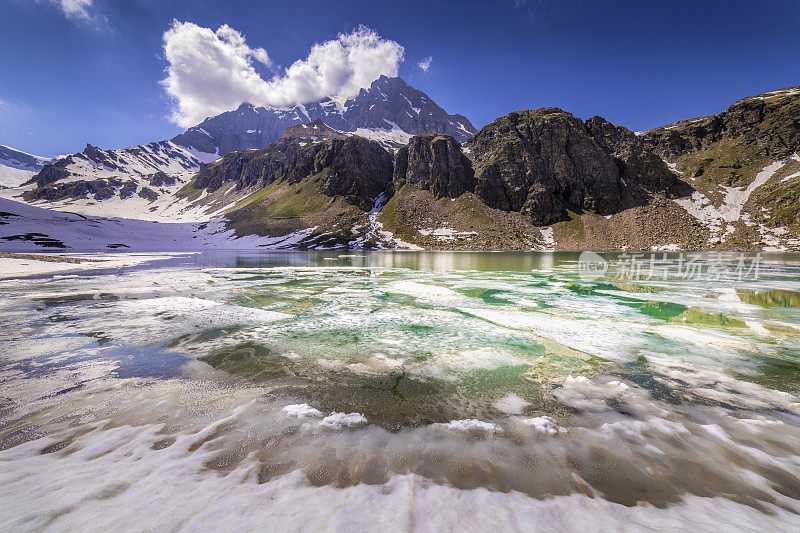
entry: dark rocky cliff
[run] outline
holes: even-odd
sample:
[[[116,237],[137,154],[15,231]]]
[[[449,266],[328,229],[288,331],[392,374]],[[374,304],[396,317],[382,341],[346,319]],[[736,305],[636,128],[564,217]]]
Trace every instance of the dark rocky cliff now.
[[[439,134],[422,134],[411,138],[407,146],[400,149],[396,154],[393,183],[396,190],[407,183],[431,191],[436,198],[447,197],[454,198],[466,192],[474,190],[475,180],[471,162],[462,152],[460,145],[450,136]]]

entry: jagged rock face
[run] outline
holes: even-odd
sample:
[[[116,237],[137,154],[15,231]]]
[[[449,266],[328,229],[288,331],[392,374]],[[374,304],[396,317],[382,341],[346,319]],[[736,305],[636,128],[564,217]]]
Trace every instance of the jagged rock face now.
[[[669,194],[683,194],[685,188],[659,157],[647,151],[645,144],[633,132],[599,117],[593,117],[585,122],[557,108],[513,112],[486,126],[465,144],[473,162],[476,182],[475,193],[490,206],[507,211],[519,211],[529,215],[536,224],[548,224],[563,219],[569,206],[590,210],[602,215],[609,215],[643,201],[650,192],[665,192]]]
[[[557,108],[544,108],[533,111],[518,111],[501,118],[488,125],[466,143],[475,168],[476,182],[476,194],[492,207],[509,211],[520,211],[529,215],[538,224],[548,224],[563,218],[568,203],[603,214],[609,214],[618,210],[622,192],[621,172],[613,159],[591,136],[590,132],[581,120]]]
[[[354,98],[341,103],[328,98],[318,103],[300,104],[286,108],[258,107],[245,103],[236,110],[212,117],[172,139],[175,143],[207,153],[218,152],[221,156],[237,150],[263,148],[280,138],[285,128],[318,120],[338,130],[352,132],[360,128],[375,128],[391,130],[395,125],[409,134],[430,133],[447,133],[462,142],[477,131],[463,115],[449,115],[424,93],[408,85],[402,79],[382,77],[371,84],[370,89],[364,89]]]
[[[586,126],[591,136],[616,162],[621,171],[621,176],[625,183],[635,184],[649,191],[660,191],[673,194],[681,194],[686,192],[664,161],[658,156],[649,151],[644,142],[628,129],[621,126],[615,125],[601,117],[595,116],[586,121]]]
[[[215,190],[230,182],[235,182],[238,189],[268,185],[276,181],[285,180],[296,182],[318,174],[320,191],[329,196],[343,195],[348,201],[364,210],[370,209],[379,195],[392,180],[392,155],[375,142],[355,136],[310,142],[303,141],[295,138],[284,138],[261,150],[234,152],[203,168],[195,177],[195,187]]]
[[[371,208],[380,194],[384,191],[391,181],[393,168],[391,155],[377,143],[358,137],[349,137],[345,139],[336,139],[322,143],[314,158],[314,173],[325,172],[324,176],[320,184],[322,192],[328,196],[343,195],[352,203],[365,211]]]
[[[65,183],[57,183],[47,187],[40,187],[24,193],[23,198],[27,201],[55,201],[67,198],[77,198],[89,196],[99,201],[108,199],[116,195],[118,188],[124,197],[129,197],[136,192],[136,186],[126,185],[122,180],[115,178],[108,179],[84,180],[73,181]]]
[[[428,190],[437,198],[446,197],[455,198],[467,191],[474,191],[475,183],[474,174],[470,160],[463,154],[459,145],[452,136],[438,134],[423,134],[411,138],[407,146],[402,148],[396,153],[393,183],[396,191],[407,183]]]
[[[735,103],[722,113],[715,115],[682,121],[648,131],[642,137],[647,147],[665,159],[672,160],[687,153],[702,150],[723,139],[730,139],[737,145],[754,147],[763,155],[778,159],[787,157],[800,148],[800,86],[776,91],[743,99]]]
[[[103,150],[88,144],[83,152],[67,156],[45,166],[26,183],[36,184],[36,188],[25,192],[23,197],[28,201],[65,201],[91,198],[100,201],[116,197],[120,200],[130,199],[143,187],[147,185],[161,190],[165,187],[173,187],[188,180],[200,167],[201,161],[184,148],[167,141],[115,150]],[[150,188],[148,193],[138,196],[154,202],[161,194]]]

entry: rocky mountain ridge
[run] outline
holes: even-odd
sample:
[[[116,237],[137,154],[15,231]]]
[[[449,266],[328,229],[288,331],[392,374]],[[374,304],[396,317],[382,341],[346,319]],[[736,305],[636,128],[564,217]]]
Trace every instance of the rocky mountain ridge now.
[[[748,203],[756,190],[762,192],[779,176],[792,182],[796,156],[797,100],[792,89],[738,101],[721,117],[687,121],[639,135],[597,116],[582,120],[558,108],[515,111],[488,124],[462,145],[446,134],[418,134],[395,153],[392,179],[383,194],[386,205],[371,217],[395,240],[422,247],[531,249],[537,247],[659,249],[747,249],[797,246],[798,213],[782,204],[784,218],[793,216],[788,225],[772,232]],[[701,180],[682,171],[688,160],[710,149],[719,149],[719,144],[729,143],[741,158],[754,149],[759,156],[751,165],[727,164],[725,153],[701,158],[705,168],[725,169],[741,177],[724,185],[717,204]],[[724,124],[716,134],[707,134],[699,123]],[[670,155],[675,146],[684,146],[682,163]],[[780,198],[785,204],[793,196],[787,189]],[[378,183],[387,182],[383,173],[374,175]],[[258,224],[252,220],[247,231],[258,231]],[[366,214],[368,201],[357,206]],[[713,217],[720,212],[722,225]]]
[[[638,134],[598,116],[583,120],[555,107],[515,111],[488,124],[465,142],[443,132],[408,136],[399,148],[361,135],[372,130],[341,131],[322,119],[287,127],[276,141],[264,148],[233,151],[211,163],[187,169],[171,193],[174,205],[223,220],[238,237],[254,236],[300,248],[593,249],[663,250],[800,249],[800,145],[800,87],[742,99],[718,115],[684,121]],[[57,163],[39,174],[26,195],[62,194],[58,188],[73,187],[103,205],[103,190],[86,188],[97,184],[55,175],[60,167]],[[69,164],[86,164],[97,172],[111,172],[121,156],[89,147]],[[117,194],[140,195],[137,184],[106,175],[107,185]],[[146,177],[151,187],[172,188],[170,173],[151,173]]]

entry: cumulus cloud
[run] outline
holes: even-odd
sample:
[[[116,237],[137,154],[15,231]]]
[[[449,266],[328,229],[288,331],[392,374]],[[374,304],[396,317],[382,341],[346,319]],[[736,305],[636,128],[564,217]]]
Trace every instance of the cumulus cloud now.
[[[432,64],[433,60],[432,56],[428,56],[419,62],[417,64],[418,67],[425,72],[428,72]]]
[[[244,102],[260,105],[283,106],[319,101],[328,96],[345,99],[352,97],[381,75],[396,76],[404,54],[404,48],[396,42],[384,39],[371,29],[362,26],[350,33],[340,34],[336,39],[316,44],[312,47],[307,58],[298,60],[269,79],[262,77],[256,69],[256,62],[271,67],[270,55],[262,48],[250,48],[242,34],[225,24],[215,31],[189,22],[174,21],[164,35],[164,52],[168,62],[167,77],[162,82],[167,92],[175,101],[172,117],[173,122],[183,127],[193,126],[210,116],[234,109]]]

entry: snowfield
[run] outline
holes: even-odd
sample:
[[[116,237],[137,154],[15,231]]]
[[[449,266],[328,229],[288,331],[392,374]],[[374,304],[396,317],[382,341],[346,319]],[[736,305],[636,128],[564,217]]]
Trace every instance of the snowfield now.
[[[703,192],[695,191],[690,197],[673,200],[710,230],[709,242],[724,240],[737,229],[732,223],[741,221],[750,226],[756,225],[750,219],[750,214],[743,211],[746,204],[756,190],[770,181],[777,172],[782,169],[793,160],[798,160],[798,154],[794,154],[789,159],[776,161],[764,167],[747,187],[720,187],[720,191],[723,195],[722,203],[715,205]],[[768,228],[762,224],[757,227],[768,249],[780,249],[778,237],[787,231],[783,228]],[[674,172],[679,173],[673,164],[668,164]],[[796,175],[790,175],[783,180],[792,179]]]
[[[232,230],[226,228],[223,220],[215,219],[205,222],[187,222],[167,223],[134,219],[97,217],[40,208],[9,200],[0,198],[0,251],[105,251],[109,250],[126,251],[195,251],[209,248],[222,249],[279,249],[292,247],[310,234],[313,228],[277,237],[265,237],[254,235],[237,237]]]

